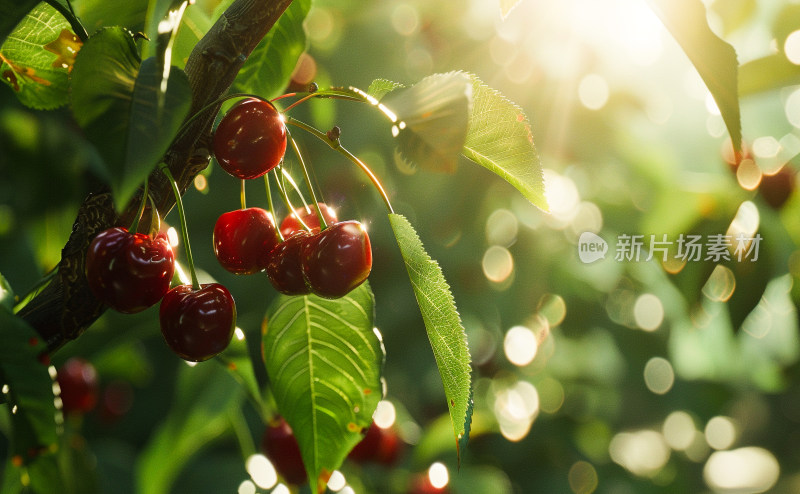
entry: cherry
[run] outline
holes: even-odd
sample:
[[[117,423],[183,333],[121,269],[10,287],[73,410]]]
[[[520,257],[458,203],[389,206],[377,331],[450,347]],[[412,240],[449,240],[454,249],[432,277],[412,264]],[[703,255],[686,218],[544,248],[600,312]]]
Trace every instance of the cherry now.
[[[771,175],[763,175],[761,182],[759,186],[759,191],[767,204],[774,209],[779,210],[788,200],[791,196],[796,186],[795,179],[795,173],[787,164]]]
[[[220,264],[227,270],[235,274],[250,274],[264,270],[270,259],[270,252],[277,246],[278,241],[275,223],[271,214],[262,208],[247,208],[224,213],[217,219],[213,234],[213,244],[215,254]]]
[[[297,485],[303,484],[307,479],[307,474],[303,462],[299,446],[290,426],[281,416],[280,417],[268,425],[262,437],[261,444],[261,449],[274,465],[276,469],[287,482]]]
[[[154,238],[142,233],[129,233],[127,229],[122,227],[115,227],[106,230],[97,235],[90,244],[86,258],[86,275],[90,289],[97,299],[122,313],[134,313],[139,312],[157,303],[168,290],[174,271],[174,253],[165,235],[159,234]]]
[[[318,231],[320,227],[319,217],[315,207],[312,206],[308,208],[304,207],[296,208],[293,213],[285,217],[281,223],[280,228],[282,235],[287,238],[297,231],[304,230],[303,226],[298,219],[298,217],[313,231]],[[338,221],[336,213],[334,209],[324,203],[319,203],[319,206],[325,220],[328,225],[334,224]]]
[[[91,411],[97,405],[98,391],[98,380],[96,371],[91,363],[81,358],[74,357],[67,360],[57,372],[57,379],[60,389],[63,411],[69,414],[73,413],[80,414]]]
[[[283,158],[287,144],[287,134],[282,116],[270,102],[253,98],[237,102],[223,117],[215,131],[212,144],[214,155],[224,170],[235,177],[243,179],[250,179],[262,176],[279,164]]]
[[[219,283],[201,284],[199,290],[195,290],[191,285],[179,285],[167,292],[161,303],[159,316],[161,331],[169,347],[178,355],[185,360],[198,362],[207,360],[223,351],[229,344],[235,329],[236,309],[234,301],[229,291]]]
[[[304,278],[300,261],[300,254],[306,242],[311,238],[311,234],[303,230],[299,230],[278,245],[271,253],[269,262],[266,268],[266,272],[274,288],[285,295],[301,295],[311,293]]]
[[[373,423],[368,429],[362,440],[349,453],[348,458],[357,463],[364,463],[373,462],[389,466],[393,465],[398,459],[402,445],[401,441],[394,430],[390,428],[386,429],[380,427]]]
[[[314,235],[306,242],[300,254],[300,260],[302,271],[308,285],[313,293],[326,298],[338,298],[344,296],[367,279],[371,270],[372,260],[371,246],[367,233],[362,224],[356,221],[342,221],[334,224]]]

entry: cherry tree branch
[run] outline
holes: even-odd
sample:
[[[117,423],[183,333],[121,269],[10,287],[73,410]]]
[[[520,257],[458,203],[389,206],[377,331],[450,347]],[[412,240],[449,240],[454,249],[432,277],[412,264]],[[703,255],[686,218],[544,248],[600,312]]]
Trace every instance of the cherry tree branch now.
[[[57,274],[46,288],[30,301],[18,314],[37,330],[47,343],[49,352],[53,352],[82,334],[106,309],[91,293],[85,275],[85,254],[92,239],[99,232],[113,226],[130,224],[139,203],[138,197],[133,199],[130,207],[118,217],[108,190],[98,190],[89,195],[81,205],[70,236],[62,252]],[[191,54],[184,69],[188,77],[192,93],[190,116],[212,103],[226,93],[249,55],[293,0],[236,0],[197,44]],[[182,135],[170,146],[164,157],[183,194],[196,176],[210,161],[210,139],[211,127],[218,108],[212,108],[194,120]],[[161,216],[165,216],[176,203],[169,181],[157,170],[150,175],[150,194]],[[143,223],[141,230],[147,229],[149,225]]]

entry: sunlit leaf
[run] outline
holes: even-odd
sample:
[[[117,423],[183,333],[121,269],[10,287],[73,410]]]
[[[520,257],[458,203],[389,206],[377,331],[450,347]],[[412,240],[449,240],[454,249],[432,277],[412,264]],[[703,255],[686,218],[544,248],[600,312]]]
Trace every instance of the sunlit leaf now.
[[[471,361],[465,332],[450,289],[437,262],[428,255],[415,230],[404,216],[390,213],[389,219],[402,254],[423,319],[444,387],[457,447],[460,455],[461,448],[468,440],[472,412]]]
[[[14,293],[9,283],[1,273],[0,275],[0,311],[4,308],[9,311],[12,311],[15,303],[14,298]]]
[[[210,361],[191,367],[181,364],[175,389],[175,399],[169,412],[164,421],[154,433],[139,458],[136,469],[138,479],[137,492],[141,494],[155,494],[173,491],[170,487],[181,470],[200,449],[230,429],[230,414],[237,413],[242,404],[242,389],[225,369],[216,362]]]
[[[28,13],[10,34],[0,48],[0,78],[13,89],[22,103],[34,109],[53,109],[68,103],[68,76],[81,45],[80,40],[69,30],[70,26],[64,17],[49,5],[42,3]]]
[[[406,87],[404,85],[396,82],[385,79],[377,79],[372,81],[366,92],[369,95],[378,100],[382,99],[387,94],[397,89],[400,89]]]
[[[467,135],[471,105],[472,85],[467,74],[460,72],[431,75],[411,87],[393,91],[380,102],[394,114],[392,132],[397,139],[398,150],[404,158],[423,168],[434,171],[453,172],[456,168],[459,156]]]
[[[0,10],[3,14],[0,18],[0,46],[4,42],[6,38],[14,29],[17,25],[25,16],[29,12],[39,3],[39,0],[0,0]]]
[[[187,76],[180,70],[171,71],[162,108],[158,106],[162,75],[155,58],[150,58],[141,63],[138,58],[132,35],[123,28],[107,28],[92,37],[79,54],[72,76],[72,108],[75,118],[85,131],[87,137],[97,148],[103,158],[111,176],[116,205],[120,208],[124,207],[138,185],[156,165],[175,135],[189,108],[190,92]]]
[[[317,491],[318,479],[324,487],[328,476],[341,465],[347,454],[362,439],[361,432],[371,424],[372,415],[381,397],[380,378],[384,355],[381,341],[373,326],[374,299],[368,284],[364,283],[342,298],[331,300],[313,296],[279,296],[267,312],[263,348],[263,354],[273,393],[279,411],[290,425],[298,441],[313,493]]]
[[[160,80],[161,88],[159,92],[158,105],[159,111],[163,110],[165,93],[172,65],[173,46],[184,14],[190,2],[189,0],[155,0],[149,4],[147,16],[145,33],[150,41],[144,44],[142,52],[145,59],[155,55],[157,62],[157,68],[161,76]]]
[[[717,104],[737,152],[741,149],[742,138],[737,83],[738,62],[736,52],[732,46],[715,35],[708,25],[705,6],[700,0],[647,0],[653,9],[676,39],[699,73]]]
[[[40,493],[58,492],[59,479],[55,454],[58,442],[56,419],[60,414],[54,405],[53,380],[45,363],[38,358],[46,351],[46,345],[29,325],[14,315],[5,306],[0,306],[0,361],[0,384],[6,403],[12,412],[12,434],[9,455],[13,467],[21,476],[23,485],[29,483],[33,492]]]
[[[213,24],[213,19],[203,9],[193,6],[187,9],[181,20],[181,25],[178,31],[173,47],[173,55],[172,60],[174,65],[180,68],[184,67],[189,56],[197,43],[208,31]]]
[[[119,26],[124,27],[134,32],[144,31],[144,26],[149,0],[131,0],[119,1],[97,0],[71,0],[74,10],[88,31],[90,35],[104,27]]]
[[[515,187],[533,204],[547,212],[548,208],[545,196],[542,169],[532,137],[530,124],[527,117],[521,109],[497,91],[489,87],[473,75],[472,80],[473,105],[468,134],[463,149],[463,155],[498,175]]]
[[[280,94],[286,87],[289,81],[300,56],[306,48],[306,40],[303,22],[310,8],[311,0],[294,0],[281,16],[273,27],[255,48],[239,72],[232,86],[234,92],[254,93],[269,98]]]
[[[739,96],[744,97],[770,90],[779,89],[791,85],[795,85],[800,79],[800,66],[790,62],[782,52],[749,61],[741,65],[739,69]]]

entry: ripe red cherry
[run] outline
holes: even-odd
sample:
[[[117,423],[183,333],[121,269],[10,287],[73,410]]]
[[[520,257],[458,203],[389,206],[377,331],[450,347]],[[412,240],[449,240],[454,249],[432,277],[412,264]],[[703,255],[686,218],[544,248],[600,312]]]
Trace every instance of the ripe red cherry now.
[[[283,158],[287,143],[287,135],[284,122],[278,110],[268,101],[252,98],[238,102],[223,117],[215,131],[212,144],[215,157],[224,170],[235,177],[243,179],[250,179],[262,176],[279,164]]]
[[[285,217],[281,223],[280,228],[282,235],[287,238],[297,231],[305,230],[298,219],[298,216],[312,231],[320,229],[319,217],[315,207],[310,206],[308,210],[304,207],[296,208],[293,213]],[[319,203],[320,209],[328,225],[332,225],[338,221],[336,213],[333,209],[324,203]]]
[[[236,309],[234,301],[229,291],[218,283],[202,284],[199,290],[194,290],[191,285],[179,285],[170,290],[164,297],[160,306],[160,323],[161,331],[168,345],[177,355],[186,360],[198,362],[207,360],[225,350],[230,342],[235,329]]]
[[[767,204],[774,209],[779,210],[790,198],[796,186],[795,173],[787,164],[771,175],[764,175],[759,186],[759,191]]]
[[[300,254],[304,245],[312,237],[308,232],[301,230],[296,232],[278,245],[270,254],[270,260],[266,268],[266,272],[273,287],[278,291],[287,295],[299,295],[311,293],[303,276],[300,260]]]
[[[362,224],[356,221],[343,221],[332,225],[323,231],[312,236],[305,244],[300,254],[302,271],[308,285],[313,293],[326,298],[338,298],[344,296],[367,279],[371,270],[372,260],[371,246],[367,233]]]
[[[98,382],[96,370],[91,363],[81,358],[74,357],[67,360],[57,372],[57,379],[60,389],[63,411],[67,413],[85,413],[90,411],[96,406],[98,394]]]
[[[97,299],[122,313],[137,313],[157,303],[168,290],[174,271],[174,253],[164,234],[159,234],[154,238],[142,233],[129,233],[126,228],[116,227],[103,231],[94,238],[89,247],[86,259],[86,275],[90,289]]]
[[[363,463],[374,462],[389,466],[393,465],[397,460],[399,456],[402,444],[396,432],[392,428],[386,429],[382,428],[373,423],[369,428],[361,441],[349,453],[348,458],[357,463]]]
[[[298,443],[288,423],[282,417],[269,424],[262,437],[261,444],[261,450],[267,456],[284,479],[288,482],[299,486],[307,481],[307,476]]]
[[[275,223],[271,214],[262,208],[248,208],[227,212],[221,215],[216,222],[213,234],[213,244],[215,254],[220,264],[227,270],[235,274],[251,274],[264,270],[270,259],[270,252],[277,246],[278,241]]]

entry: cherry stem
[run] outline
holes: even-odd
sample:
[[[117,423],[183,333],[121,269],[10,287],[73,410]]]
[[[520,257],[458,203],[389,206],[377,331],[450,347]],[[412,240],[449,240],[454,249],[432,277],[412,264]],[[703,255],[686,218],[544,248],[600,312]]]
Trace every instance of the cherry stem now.
[[[282,179],[288,180],[288,181],[303,204],[303,205],[307,212],[311,213],[308,203],[305,198],[293,177],[283,168],[281,172]]]
[[[179,216],[182,236],[185,247],[186,255],[189,265],[193,290],[199,290],[200,286],[197,277],[192,254],[190,244],[185,213],[180,192],[177,183],[166,164],[162,163],[160,167],[162,171],[170,183],[176,200],[176,204]]]
[[[366,174],[381,196],[389,212],[393,215],[394,211],[386,192],[379,179],[366,164],[342,146],[338,139],[334,140],[330,139],[325,133],[312,126],[288,116],[285,116],[287,123],[300,128],[310,133],[327,144],[333,149],[346,157],[360,168]]]
[[[245,179],[241,179],[240,198],[241,205],[241,209],[246,209],[246,198],[245,183]]]
[[[144,182],[144,187],[141,198],[139,206],[135,217],[128,231],[133,234],[137,233],[141,217],[143,214],[147,200],[149,196],[149,179],[146,178]]]
[[[153,198],[151,195],[148,195],[148,200],[150,204],[151,208],[150,233],[152,237],[156,236],[160,230],[161,224],[161,219],[157,207]]]
[[[287,107],[283,110],[284,113],[289,111],[293,108],[307,101],[312,98],[314,98],[317,93],[311,93],[307,95],[296,101]]]
[[[274,206],[269,179],[270,174],[265,174],[264,177],[265,187],[267,198],[269,211],[272,216],[273,220],[277,221],[277,217]],[[280,228],[276,228],[276,236],[279,242],[283,242],[285,240],[280,230]]]
[[[275,176],[276,182],[282,197],[284,203],[288,210],[290,215],[294,213],[294,207],[291,203],[286,188],[278,174],[280,170],[281,178],[282,177],[292,177],[287,173],[286,173],[282,166],[278,168],[274,169]],[[305,230],[310,231],[310,227],[306,224],[300,216],[295,215],[296,219],[300,222],[301,225]]]
[[[297,157],[302,169],[305,182],[310,194],[311,198],[314,203],[319,220],[320,228],[321,231],[325,230],[328,226],[320,207],[311,180],[308,169],[301,154],[299,147],[293,137],[287,130],[288,137],[292,145],[293,150]]]

